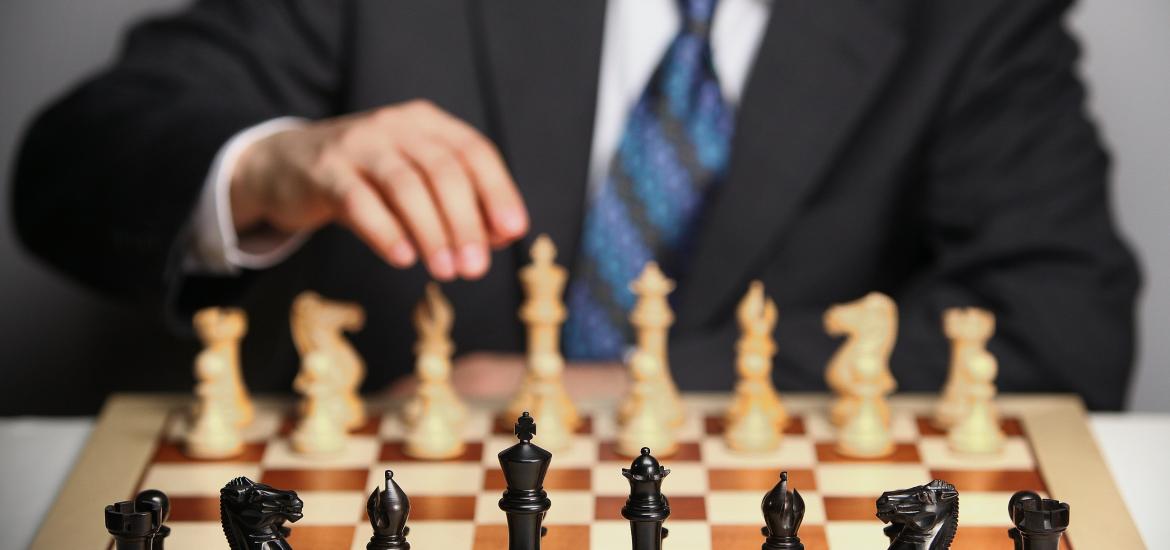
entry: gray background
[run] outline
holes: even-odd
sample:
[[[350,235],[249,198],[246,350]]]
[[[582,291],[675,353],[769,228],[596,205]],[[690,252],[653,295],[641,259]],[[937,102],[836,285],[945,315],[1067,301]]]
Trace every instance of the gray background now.
[[[15,242],[8,207],[8,181],[16,142],[35,111],[73,82],[110,59],[128,22],[146,13],[178,7],[185,0],[6,0],[0,4],[0,169],[5,184],[0,199],[0,361],[6,383],[20,383],[21,373],[84,360],[96,366],[117,360],[119,349],[169,340],[160,327],[123,308],[84,291],[29,258]],[[1136,409],[1170,411],[1170,338],[1165,337],[1170,324],[1170,145],[1170,3],[1163,0],[1087,0],[1078,7],[1071,23],[1085,44],[1084,72],[1091,88],[1091,105],[1114,155],[1114,205],[1124,232],[1141,256],[1146,280],[1142,303],[1139,366],[1131,396],[1131,406]],[[191,359],[159,355],[160,366]]]

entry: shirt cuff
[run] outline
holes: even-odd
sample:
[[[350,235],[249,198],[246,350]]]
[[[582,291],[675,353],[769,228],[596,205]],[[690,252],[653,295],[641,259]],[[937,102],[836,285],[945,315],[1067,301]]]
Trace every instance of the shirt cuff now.
[[[227,141],[217,154],[212,164],[191,221],[192,240],[184,261],[184,271],[191,274],[234,275],[242,269],[260,270],[277,265],[298,249],[308,237],[308,231],[289,234],[269,228],[253,231],[240,235],[236,232],[230,204],[230,185],[235,166],[241,153],[254,143],[279,132],[303,126],[307,121],[294,117],[283,117],[269,120],[241,131]]]

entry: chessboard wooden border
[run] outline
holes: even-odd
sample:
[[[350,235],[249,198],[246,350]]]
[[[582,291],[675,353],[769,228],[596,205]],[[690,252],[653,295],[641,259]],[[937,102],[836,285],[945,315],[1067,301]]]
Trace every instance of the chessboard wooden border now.
[[[101,512],[102,506],[123,498],[130,498],[140,483],[170,413],[191,401],[190,395],[166,394],[115,394],[107,401],[85,446],[29,549],[34,550],[55,550],[74,547],[81,540],[108,540]],[[1072,525],[1067,532],[1074,547],[1084,549],[1109,548],[1139,549],[1146,548],[1090,431],[1086,412],[1079,397],[1066,395],[1007,394],[996,400],[1005,415],[1018,417],[1023,424],[1050,495],[1073,504]],[[921,415],[929,413],[935,396],[902,394],[891,397],[891,407]],[[826,394],[784,394],[785,404],[793,413],[827,407]],[[687,396],[713,410],[726,401],[727,394],[691,394]],[[373,399],[368,406],[382,410],[394,410],[396,401]],[[292,403],[288,398],[259,398],[260,405],[286,406]],[[597,400],[580,404],[582,409],[614,405],[612,400]]]

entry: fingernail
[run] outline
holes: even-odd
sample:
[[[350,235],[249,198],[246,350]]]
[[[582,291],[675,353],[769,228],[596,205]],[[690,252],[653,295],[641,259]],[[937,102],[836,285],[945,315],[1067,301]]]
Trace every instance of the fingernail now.
[[[507,210],[500,214],[499,222],[503,230],[510,235],[518,235],[524,232],[526,224],[525,216],[520,210]]]
[[[402,267],[406,267],[412,265],[416,259],[416,255],[413,248],[410,244],[403,242],[399,242],[391,247],[390,252],[391,260]]]
[[[443,280],[448,280],[454,278],[455,274],[455,267],[453,255],[449,249],[443,248],[431,256],[429,264],[432,274],[437,278]]]
[[[467,244],[462,246],[459,253],[460,269],[461,273],[464,277],[477,278],[483,274],[487,269],[488,263],[488,258],[483,245],[479,244]]]

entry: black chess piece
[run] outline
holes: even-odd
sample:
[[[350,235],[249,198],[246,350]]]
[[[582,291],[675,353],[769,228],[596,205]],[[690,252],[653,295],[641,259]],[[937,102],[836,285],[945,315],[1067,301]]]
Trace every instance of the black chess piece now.
[[[667,537],[667,529],[663,528],[663,523],[670,515],[669,501],[661,491],[662,481],[671,471],[662,467],[656,458],[651,455],[650,449],[643,447],[640,456],[634,459],[629,469],[623,469],[622,474],[630,482],[630,494],[622,510],[622,516],[630,521],[632,537],[632,549],[637,550],[662,550],[662,540]]]
[[[151,550],[154,538],[158,533],[163,521],[162,511],[159,503],[148,500],[143,502],[127,501],[122,501],[106,507],[104,512],[106,529],[114,539],[116,550]]]
[[[293,491],[280,490],[264,484],[256,483],[244,476],[232,480],[220,490],[221,523],[231,550],[293,550],[286,540],[289,532],[284,523],[297,521],[303,517],[303,503]]]
[[[169,518],[171,512],[170,501],[166,494],[161,491],[153,489],[149,489],[141,492],[135,497],[135,504],[138,509],[147,509],[151,503],[157,505],[160,511],[160,524],[151,546],[151,550],[164,550],[164,539],[171,534],[171,528],[165,525]]]
[[[552,456],[550,452],[530,442],[537,431],[535,422],[528,412],[524,412],[515,425],[515,433],[520,442],[497,454],[507,486],[498,504],[507,516],[509,539],[509,550],[539,550],[541,538],[547,531],[540,525],[552,504],[542,487]]]
[[[409,531],[406,525],[410,509],[409,499],[403,490],[393,479],[393,471],[385,470],[385,488],[375,488],[367,501],[367,513],[374,532],[367,546],[367,550],[410,550],[410,545],[406,538]]]
[[[761,550],[805,550],[798,533],[805,511],[805,503],[797,490],[788,491],[788,474],[785,470],[780,476],[780,480],[774,488],[764,496],[761,506],[766,524],[762,531],[766,538]]]
[[[1061,539],[1070,522],[1070,506],[1066,503],[1051,499],[1045,499],[1030,491],[1021,491],[1014,494],[1009,501],[1009,511],[1012,522],[1016,527],[1008,531],[1014,541],[1016,550],[1058,550]]]
[[[903,490],[886,492],[876,501],[877,517],[882,521],[900,526],[900,530],[884,529],[885,534],[892,537],[888,550],[945,550],[949,548],[958,530],[959,494],[953,485],[941,480],[933,480],[928,484]]]

